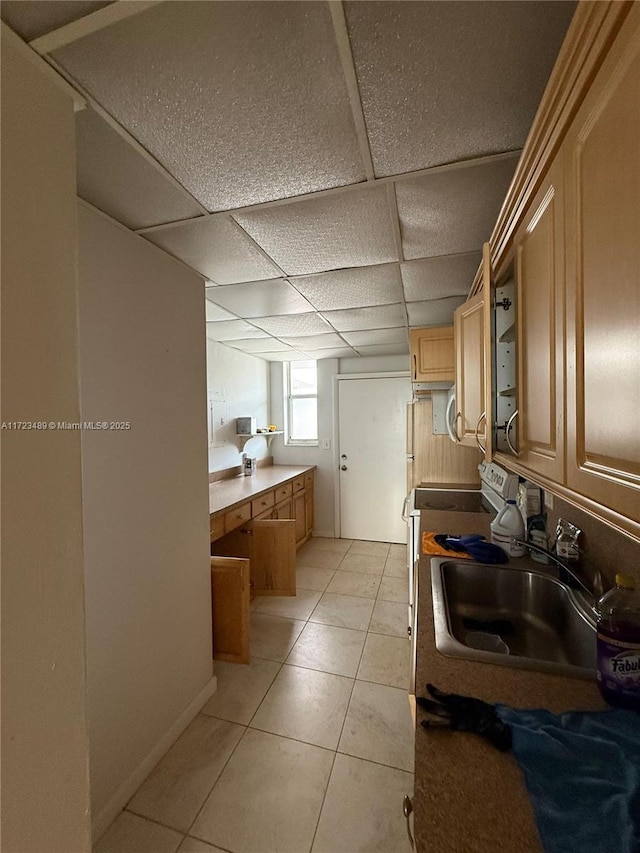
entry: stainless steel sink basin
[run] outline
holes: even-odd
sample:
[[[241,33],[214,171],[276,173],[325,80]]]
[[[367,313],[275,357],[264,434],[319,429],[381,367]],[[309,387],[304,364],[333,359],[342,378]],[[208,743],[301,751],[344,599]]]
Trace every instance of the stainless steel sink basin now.
[[[544,572],[504,566],[494,566],[441,558],[432,560],[432,585],[437,649],[445,655],[483,661],[506,666],[544,671],[584,678],[594,678],[596,662],[596,636],[593,616],[571,589]]]

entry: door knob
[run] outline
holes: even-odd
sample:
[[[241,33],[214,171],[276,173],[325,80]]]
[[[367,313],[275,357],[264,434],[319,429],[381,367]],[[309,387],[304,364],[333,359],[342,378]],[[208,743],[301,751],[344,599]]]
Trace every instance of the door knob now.
[[[341,454],[341,459],[347,459],[347,455],[345,454]]]
[[[342,466],[341,464],[341,469],[342,471],[346,471],[347,470],[347,466],[343,464]]]

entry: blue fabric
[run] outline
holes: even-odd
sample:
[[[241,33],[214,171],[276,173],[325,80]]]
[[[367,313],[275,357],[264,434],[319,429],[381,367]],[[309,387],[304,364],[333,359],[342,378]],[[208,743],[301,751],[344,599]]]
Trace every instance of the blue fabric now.
[[[501,720],[512,727],[513,752],[524,773],[527,788],[533,805],[540,838],[546,853],[640,853],[640,714],[631,711],[571,712],[557,716],[546,710],[519,710],[497,704],[496,710]]]

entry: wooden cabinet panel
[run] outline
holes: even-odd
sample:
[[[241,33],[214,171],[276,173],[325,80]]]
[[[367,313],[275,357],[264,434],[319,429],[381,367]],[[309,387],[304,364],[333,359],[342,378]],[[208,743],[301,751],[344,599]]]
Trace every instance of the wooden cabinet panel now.
[[[305,491],[305,522],[306,528],[305,532],[307,538],[312,535],[314,523],[314,496],[312,488]]]
[[[286,500],[279,503],[274,507],[274,518],[283,519],[294,519],[293,508],[293,502],[290,496]]]
[[[296,538],[295,534],[296,524],[293,520],[255,520],[253,524],[251,555],[252,575],[255,595],[296,595]]]
[[[305,503],[305,496],[304,492],[294,494],[293,502],[295,525],[295,538],[298,545],[302,543],[306,538],[306,526]]]
[[[248,664],[250,660],[249,645],[250,577],[250,565],[247,559],[228,557],[211,557],[212,630],[213,636],[213,659]]]
[[[412,380],[416,382],[430,382],[440,381],[453,383],[455,375],[455,365],[453,331],[453,326],[411,330],[411,350]]]
[[[226,534],[238,527],[251,518],[251,503],[248,502],[224,514],[224,530]]]
[[[276,487],[275,492],[275,502],[278,503],[283,500],[291,496],[293,492],[292,482],[287,483],[280,486]]]
[[[516,236],[517,324],[517,417],[512,442],[517,446],[519,466],[560,483],[564,476],[564,427],[563,382],[564,307],[563,302],[564,274],[564,212],[563,171],[561,159],[557,159],[551,167]]]
[[[303,490],[305,486],[305,479],[303,474],[293,480],[293,484],[292,485],[293,489],[293,493]]]
[[[456,360],[456,371],[455,392],[456,414],[454,426],[456,436],[461,444],[477,447],[480,441],[484,447],[486,440],[485,363],[484,314],[484,294],[480,293],[457,308],[454,314],[454,325]]]
[[[304,483],[305,489],[313,488],[314,484],[314,476],[313,472],[304,474]]]
[[[225,532],[224,519],[224,515],[220,515],[215,517],[210,517],[210,540],[213,541],[223,536]]]
[[[251,502],[251,515],[254,516],[258,515],[267,509],[274,506],[275,502],[275,495],[273,491],[264,494]]]
[[[565,141],[567,236],[567,486],[604,507],[604,516],[640,537],[640,286],[640,4],[633,4],[625,24],[576,116]]]

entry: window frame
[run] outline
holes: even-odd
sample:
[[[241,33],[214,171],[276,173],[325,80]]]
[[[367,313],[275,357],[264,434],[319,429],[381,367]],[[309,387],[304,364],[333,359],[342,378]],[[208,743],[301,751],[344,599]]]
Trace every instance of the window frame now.
[[[298,359],[296,360],[283,362],[284,408],[285,430],[285,445],[292,446],[304,446],[315,447],[319,446],[318,427],[317,419],[318,415],[317,371],[317,361],[313,359]],[[304,399],[316,399],[316,435],[315,439],[297,439],[291,437],[291,427],[293,422],[292,403],[293,399],[297,400]],[[316,392],[312,394],[292,394],[291,387],[291,364],[303,364],[307,363],[315,365],[316,373]]]

